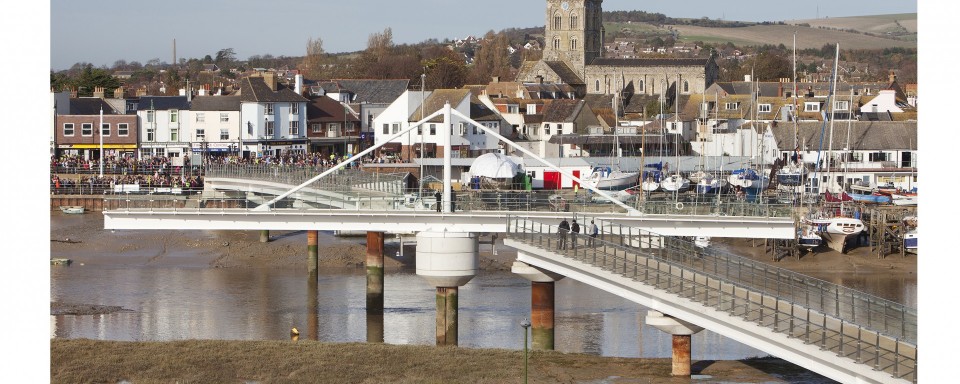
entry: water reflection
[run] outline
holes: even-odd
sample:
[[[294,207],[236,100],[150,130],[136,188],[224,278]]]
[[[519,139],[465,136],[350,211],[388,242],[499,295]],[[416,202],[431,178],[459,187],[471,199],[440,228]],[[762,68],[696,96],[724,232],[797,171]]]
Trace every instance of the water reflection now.
[[[363,269],[342,272],[321,271],[316,277],[298,269],[193,268],[88,265],[51,269],[51,300],[65,303],[117,305],[132,311],[92,316],[52,316],[51,332],[53,337],[110,340],[152,340],[213,339],[238,340],[288,340],[293,327],[300,329],[305,339],[332,342],[384,342],[392,344],[434,345],[435,341],[435,289],[414,273],[388,273],[385,277],[384,296],[385,306],[383,315],[367,315],[366,310],[366,279]],[[671,336],[644,324],[645,307],[569,279],[564,279],[556,283],[555,342],[557,351],[611,356],[668,358],[671,354]],[[483,273],[459,290],[459,344],[464,347],[521,349],[523,337],[520,320],[530,316],[530,282],[509,273]],[[759,351],[706,330],[693,336],[693,358],[725,360],[768,355]]]

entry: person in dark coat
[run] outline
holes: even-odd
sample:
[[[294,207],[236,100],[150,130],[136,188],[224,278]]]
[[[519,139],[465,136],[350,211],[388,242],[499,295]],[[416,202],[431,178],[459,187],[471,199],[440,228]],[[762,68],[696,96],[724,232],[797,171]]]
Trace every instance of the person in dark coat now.
[[[558,244],[557,249],[566,249],[566,241],[567,235],[570,229],[569,223],[564,218],[559,225],[558,230]]]
[[[570,237],[571,237],[571,244],[573,249],[577,249],[577,238],[580,232],[580,226],[574,218],[572,222]]]
[[[434,195],[436,202],[437,212],[441,212],[442,210],[442,196],[441,191],[437,190]]]

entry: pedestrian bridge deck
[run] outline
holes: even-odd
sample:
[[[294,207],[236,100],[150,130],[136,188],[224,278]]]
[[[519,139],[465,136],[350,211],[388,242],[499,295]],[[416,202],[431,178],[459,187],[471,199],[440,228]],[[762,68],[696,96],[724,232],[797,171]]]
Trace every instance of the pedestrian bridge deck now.
[[[915,309],[861,292],[709,248],[698,248],[692,242],[635,229],[622,233],[604,232],[592,247],[585,244],[586,237],[579,236],[578,247],[574,249],[570,240],[566,249],[557,249],[559,243],[558,226],[552,223],[523,217],[510,217],[505,245],[518,249],[518,260],[577,280],[626,298],[645,306],[700,326],[787,360],[841,382],[917,382],[917,313]],[[612,228],[611,224],[598,222],[600,228]]]

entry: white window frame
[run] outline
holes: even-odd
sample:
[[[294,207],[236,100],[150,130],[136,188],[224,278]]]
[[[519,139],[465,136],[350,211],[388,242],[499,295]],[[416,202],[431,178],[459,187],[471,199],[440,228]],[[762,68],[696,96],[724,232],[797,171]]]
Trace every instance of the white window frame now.
[[[229,122],[229,113],[220,113],[220,122],[222,123]]]
[[[148,110],[150,111],[146,111],[146,117],[147,123],[154,123],[155,119],[155,111],[153,110]]]
[[[354,122],[347,122],[346,125],[345,129],[345,133],[347,132],[351,133],[355,132],[355,126]]]
[[[804,102],[804,112],[820,112],[820,103],[818,102]]]
[[[195,131],[195,135],[196,141],[205,141],[205,129],[203,128],[196,128]]]
[[[551,135],[551,127],[549,123],[548,124],[544,124],[544,135]]]
[[[265,103],[264,105],[265,115],[274,115],[274,104],[272,103]]]
[[[197,112],[195,115],[195,122],[200,123],[204,123],[205,121],[205,113],[203,112]]]
[[[220,131],[220,140],[223,141],[229,140],[229,129],[225,128],[221,128]]]
[[[145,140],[149,142],[154,142],[155,140],[155,130],[152,126],[148,126],[146,129],[146,135]]]
[[[266,121],[265,134],[269,137],[274,137],[275,133],[275,126],[274,121]]]
[[[383,126],[382,133],[385,135],[389,134],[389,132],[390,124],[384,123]]]
[[[740,102],[726,102],[725,105],[725,110],[738,110],[740,106]]]
[[[170,142],[179,142],[179,129],[177,128],[171,128],[170,131]]]
[[[311,125],[311,129],[313,133],[318,133],[322,132],[322,125],[319,123],[312,123]]]
[[[299,104],[297,103],[292,103],[291,106],[291,115],[299,115]]]
[[[848,111],[849,109],[849,101],[847,100],[837,100],[839,101],[835,101],[834,108],[834,110],[841,111]]]
[[[288,135],[291,136],[299,136],[299,121],[295,120],[293,120],[289,122]]]
[[[101,131],[100,135],[103,136],[111,136],[111,124],[106,122],[101,124]]]
[[[67,137],[71,137],[75,135],[75,124],[73,123],[64,123],[63,126],[63,136]]]
[[[179,111],[175,109],[173,109],[169,111],[169,117],[170,123],[178,123]]]
[[[758,113],[770,113],[772,110],[772,105],[770,104],[758,104]]]
[[[93,136],[93,123],[81,123],[81,136],[85,137],[89,137]]]
[[[431,123],[429,126],[429,135],[431,136],[435,136],[436,134],[436,125],[435,123]]]
[[[129,136],[129,127],[128,123],[118,123],[118,136],[124,137]]]

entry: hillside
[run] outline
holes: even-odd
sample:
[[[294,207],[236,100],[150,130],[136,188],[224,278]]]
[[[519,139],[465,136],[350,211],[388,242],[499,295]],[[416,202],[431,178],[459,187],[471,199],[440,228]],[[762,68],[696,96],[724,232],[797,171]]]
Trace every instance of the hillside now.
[[[917,13],[899,14],[864,16],[812,19],[802,20],[787,20],[786,24],[797,25],[808,25],[814,28],[819,27],[842,30],[851,30],[859,32],[891,37],[907,41],[916,41],[917,30]]]
[[[824,44],[839,42],[842,49],[880,49],[897,47],[904,48],[917,48],[917,41],[906,41],[835,30],[799,26],[795,25],[755,25],[750,27],[732,28],[710,28],[691,26],[672,26],[680,33],[679,40],[687,42],[700,41],[711,43],[724,43],[729,41],[739,46],[762,45],[766,44],[791,46],[794,32],[797,34],[797,49],[814,48],[821,48]]]

